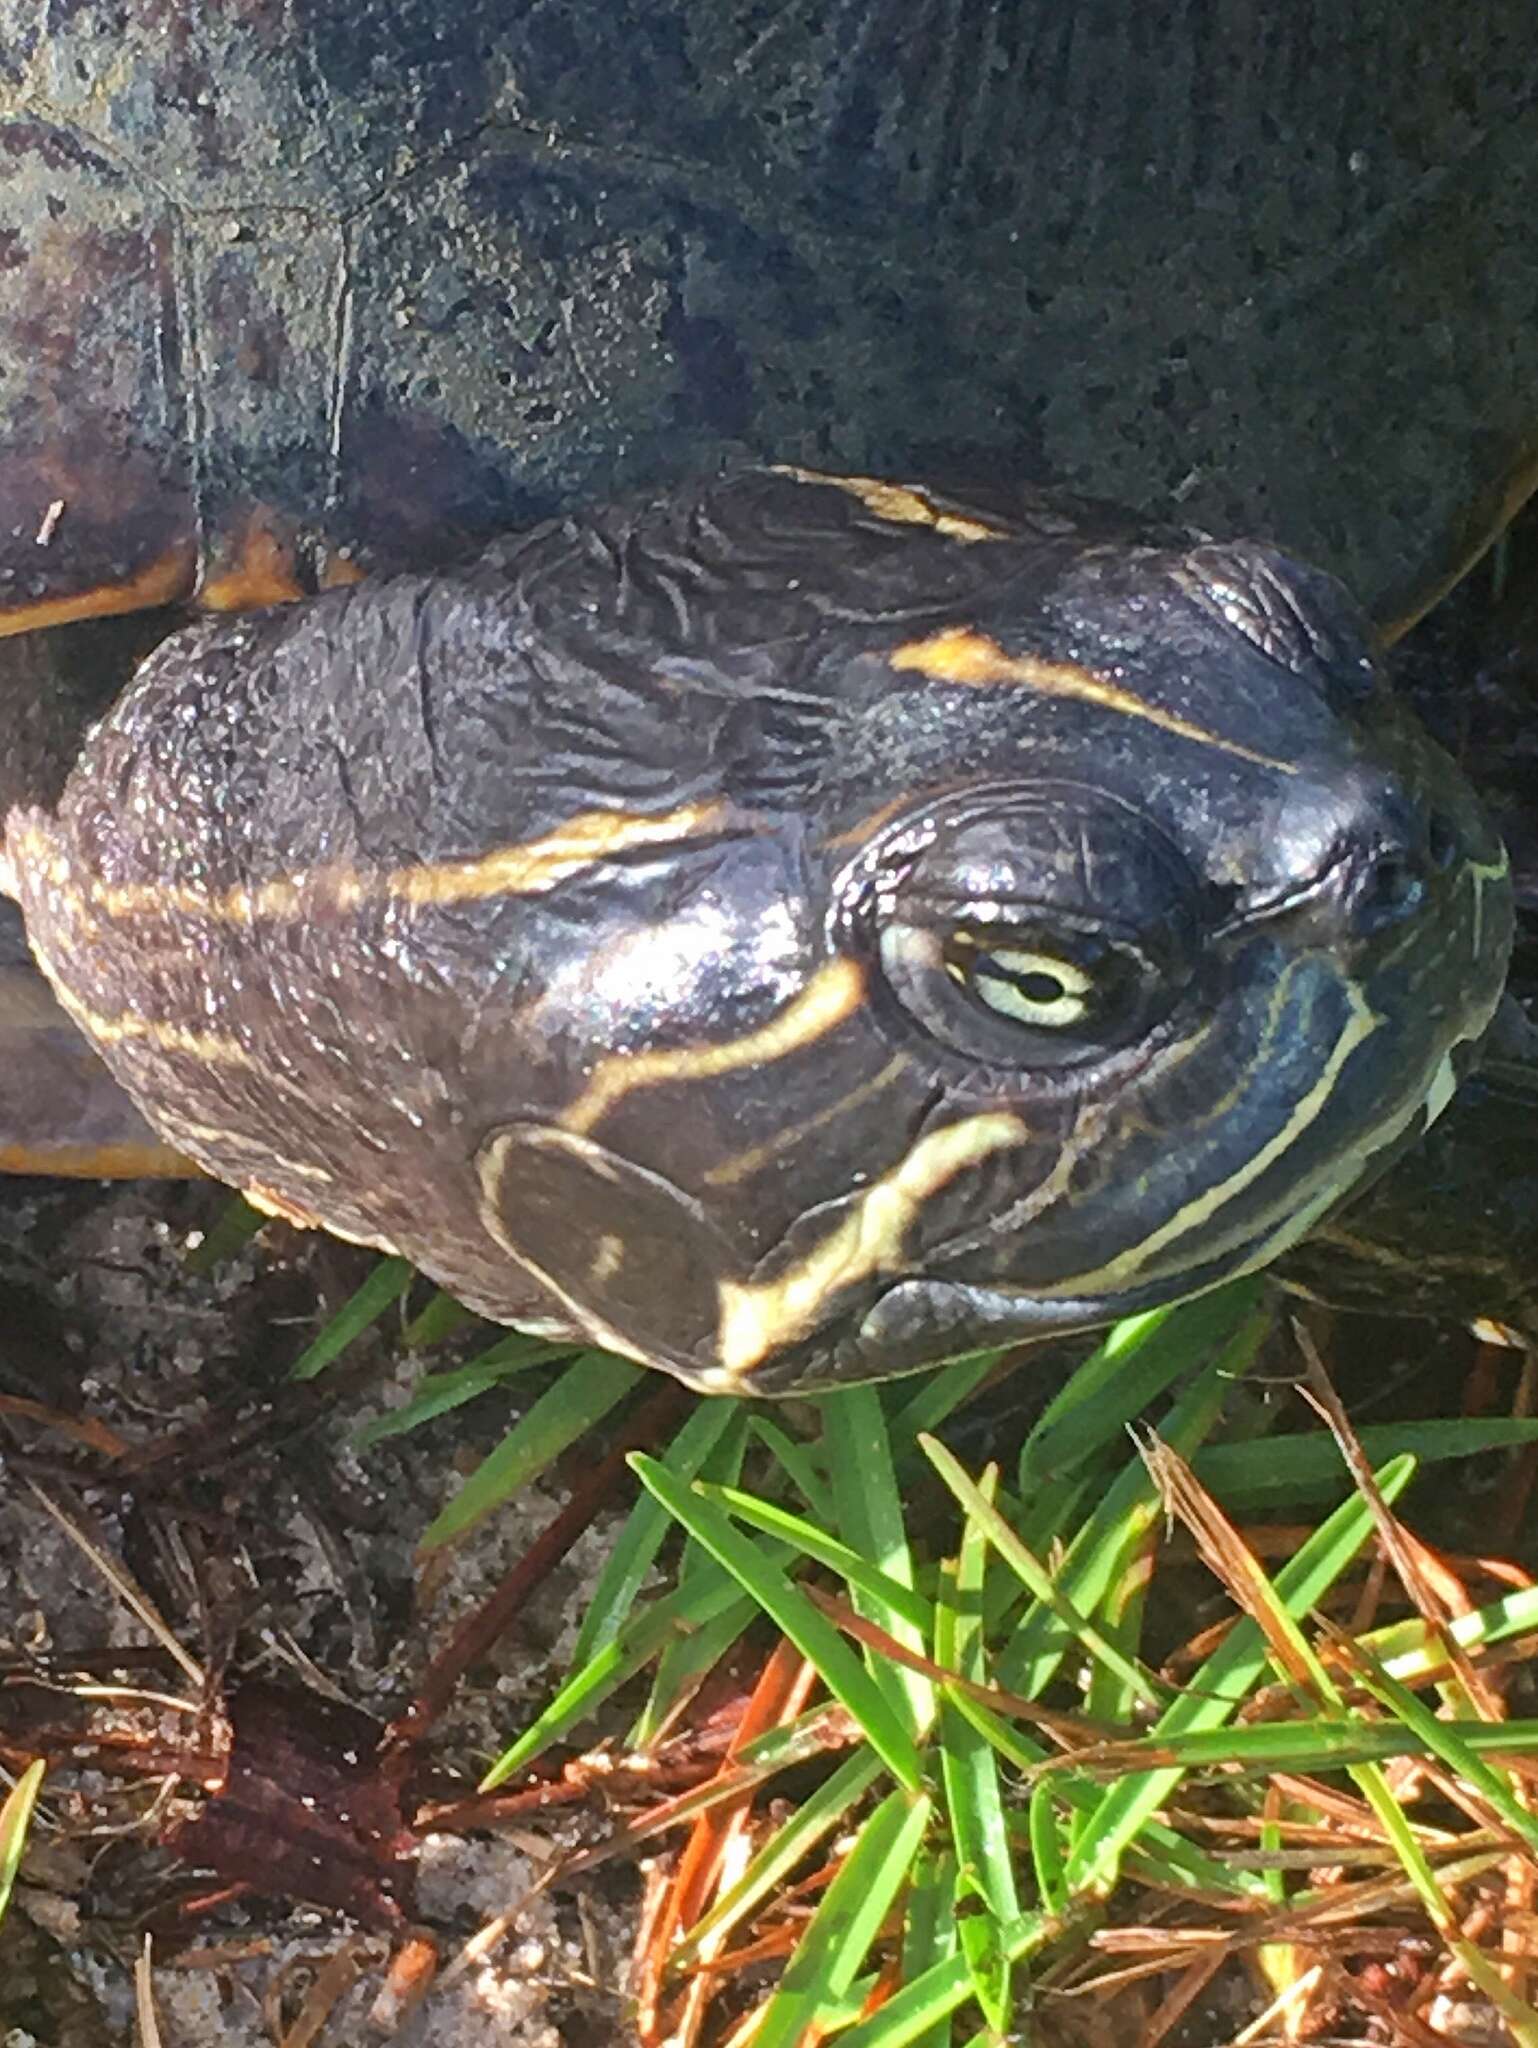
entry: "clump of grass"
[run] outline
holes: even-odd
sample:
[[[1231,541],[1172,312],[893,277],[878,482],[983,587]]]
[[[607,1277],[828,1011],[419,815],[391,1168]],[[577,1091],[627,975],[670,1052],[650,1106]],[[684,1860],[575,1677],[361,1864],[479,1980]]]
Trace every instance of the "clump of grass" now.
[[[1479,1598],[1396,1517],[1420,1467],[1534,1441],[1538,1422],[1458,1419],[1352,1430],[1313,1369],[1330,1427],[1267,1434],[1217,1441],[1275,1321],[1268,1294],[1253,1280],[1120,1326],[1069,1376],[1009,1461],[970,1470],[953,1423],[997,1366],[981,1357],[915,1380],[837,1392],[785,1408],[703,1400],[656,1449],[630,1457],[639,1489],[592,1597],[565,1684],[484,1775],[485,1807],[555,1748],[576,1745],[641,1685],[627,1740],[640,1760],[665,1753],[710,1673],[745,1670],[731,1742],[682,1791],[631,1810],[608,1847],[566,1864],[562,1874],[675,1841],[637,1963],[637,2033],[644,2043],[879,2048],[1020,2039],[1157,2046],[1204,2001],[1253,2012],[1237,2042],[1302,2040],[1322,2030],[1424,2043],[1436,1995],[1474,1996],[1521,2048],[1538,2048],[1533,1983],[1538,1827],[1530,1812],[1538,1723],[1509,1718],[1505,1679],[1538,1625],[1538,1589],[1514,1573],[1498,1596]],[[424,1548],[453,1541],[616,1413],[646,1376],[601,1352],[571,1356],[424,1534]],[[559,1355],[560,1347],[505,1335],[461,1367],[423,1375],[410,1402],[368,1432],[374,1440],[442,1414]],[[385,1261],[298,1362],[307,1377],[400,1300],[410,1275]],[[407,1327],[427,1342],[457,1320],[440,1300]]]
[[[482,1790],[503,1788],[554,1745],[571,1743],[621,1687],[652,1671],[631,1744],[654,1750],[719,1660],[768,1622],[780,1638],[716,1776],[631,1818],[615,1854],[673,1833],[684,1841],[640,1964],[640,2038],[782,2047],[834,2038],[855,2048],[999,2039],[1037,2017],[1055,2040],[1162,2040],[1221,1972],[1242,1972],[1246,1997],[1270,2010],[1246,2039],[1288,2039],[1342,2010],[1408,2026],[1439,1985],[1472,1985],[1524,2048],[1538,2048],[1527,1959],[1498,1903],[1535,1895],[1538,1834],[1527,1803],[1538,1723],[1509,1720],[1487,1662],[1538,1625],[1538,1590],[1522,1587],[1482,1606],[1446,1598],[1392,1511],[1420,1464],[1532,1439],[1534,1424],[1453,1421],[1335,1439],[1321,1431],[1210,1445],[1227,1397],[1258,1355],[1272,1322],[1258,1286],[1248,1283],[1116,1329],[1041,1414],[1007,1476],[991,1464],[972,1474],[937,1434],[992,1366],[972,1360],[922,1381],[833,1393],[790,1412],[701,1403],[665,1451],[631,1458],[644,1490],[616,1542],[564,1687],[488,1771]],[[1152,1651],[1177,1579],[1190,1599],[1191,1546],[1232,1601],[1232,1618],[1185,1667]],[[1325,1612],[1369,1554],[1404,1580],[1410,1619],[1350,1633]],[[1269,1571],[1237,1515],[1319,1500],[1337,1502]],[[671,1527],[684,1535],[670,1590],[639,1596]],[[574,1369],[585,1413],[596,1357]],[[1160,1420],[1134,1444],[1128,1425],[1153,1407]]]

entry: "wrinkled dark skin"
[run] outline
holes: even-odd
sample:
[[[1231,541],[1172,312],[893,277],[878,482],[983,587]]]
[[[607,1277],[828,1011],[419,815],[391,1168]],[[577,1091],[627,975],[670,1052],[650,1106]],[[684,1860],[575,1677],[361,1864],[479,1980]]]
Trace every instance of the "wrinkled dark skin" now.
[[[1510,850],[1518,915],[1511,989],[1479,1074],[1464,1084],[1444,1118],[1399,1166],[1285,1260],[1281,1273],[1331,1304],[1377,1312],[1500,1324],[1528,1342],[1538,1340],[1538,1031],[1530,1021],[1538,998],[1538,588],[1538,523],[1529,510],[1513,531],[1500,578],[1481,575],[1460,591],[1402,645],[1393,664],[1396,687],[1478,786]]]
[[[1464,1083],[1451,1109],[1404,1161],[1287,1257],[1280,1277],[1333,1306],[1498,1326],[1524,1342],[1538,1341],[1538,1035],[1512,1014],[1480,1072]]]

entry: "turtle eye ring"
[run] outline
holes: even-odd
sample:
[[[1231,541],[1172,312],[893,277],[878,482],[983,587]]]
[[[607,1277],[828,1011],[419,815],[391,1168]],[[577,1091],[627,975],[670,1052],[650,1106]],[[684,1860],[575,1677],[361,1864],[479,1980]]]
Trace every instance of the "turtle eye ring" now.
[[[1169,994],[1154,963],[1131,943],[1041,920],[1001,927],[971,926],[930,927],[894,918],[880,933],[879,951],[884,989],[910,1021],[952,1052],[994,1068],[1020,1071],[1076,1067],[1106,1056],[1145,1034]]]
[[[1058,1032],[1084,1027],[1095,1005],[1096,976],[1081,963],[1040,945],[989,944],[966,932],[957,932],[946,950],[946,969],[954,981],[1002,1017],[1035,1030]]]

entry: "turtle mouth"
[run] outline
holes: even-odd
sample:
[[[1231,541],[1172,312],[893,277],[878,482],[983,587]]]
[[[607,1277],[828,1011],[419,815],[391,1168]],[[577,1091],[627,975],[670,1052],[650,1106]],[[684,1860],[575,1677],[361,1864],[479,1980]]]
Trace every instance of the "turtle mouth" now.
[[[1355,1179],[1322,1189],[1279,1224],[1274,1221],[1200,1266],[1113,1294],[1053,1294],[952,1281],[906,1278],[893,1281],[870,1306],[855,1328],[821,1350],[829,1379],[836,1383],[895,1376],[937,1366],[983,1350],[1043,1342],[1105,1329],[1125,1318],[1194,1298],[1270,1265],[1360,1185]],[[759,1385],[772,1393],[780,1361],[764,1368]],[[805,1366],[784,1362],[787,1385],[801,1378]]]
[[[804,1352],[816,1351],[818,1371],[836,1382],[888,1377],[935,1366],[981,1350],[1050,1340],[1107,1327],[1125,1317],[1190,1299],[1270,1265],[1389,1168],[1445,1112],[1463,1075],[1477,1062],[1482,1025],[1441,1055],[1426,1084],[1388,1125],[1376,1124],[1353,1150],[1333,1155],[1331,1166],[1206,1259],[1108,1288],[1075,1292],[1073,1278],[1048,1288],[907,1274],[893,1279],[872,1299],[852,1327],[811,1335],[793,1356],[766,1364],[758,1384],[770,1393],[779,1379],[793,1385],[806,1371]]]

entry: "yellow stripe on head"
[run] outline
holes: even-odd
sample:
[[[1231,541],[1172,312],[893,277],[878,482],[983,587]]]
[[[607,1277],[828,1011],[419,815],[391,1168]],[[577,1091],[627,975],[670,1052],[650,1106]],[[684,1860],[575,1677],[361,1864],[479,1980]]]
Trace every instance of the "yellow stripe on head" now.
[[[774,472],[800,483],[828,486],[855,498],[876,517],[893,524],[927,526],[943,537],[965,544],[1009,540],[1014,536],[981,520],[948,511],[934,504],[922,489],[868,477],[831,474],[789,465],[774,465]]]
[[[636,1090],[677,1082],[709,1078],[778,1060],[817,1042],[857,1012],[865,998],[865,971],[853,960],[839,958],[821,969],[795,998],[760,1027],[737,1038],[700,1045],[608,1056],[597,1064],[585,1089],[559,1119],[563,1128],[575,1133],[588,1133],[623,1098]]]
[[[1030,1135],[1022,1120],[1009,1112],[989,1111],[926,1133],[898,1164],[851,1203],[842,1221],[800,1262],[769,1282],[744,1284],[726,1281],[719,1288],[718,1353],[721,1371],[735,1379],[749,1373],[769,1355],[815,1328],[823,1305],[841,1289],[877,1275],[901,1270],[909,1234],[928,1200],[959,1175],[993,1154],[1020,1144]]]
[[[34,852],[48,862],[40,869],[51,883],[79,885],[84,905],[112,917],[183,915],[240,928],[290,918],[327,905],[346,910],[368,902],[442,905],[546,893],[563,882],[623,854],[677,844],[722,828],[732,813],[719,800],[689,804],[659,815],[604,810],[578,814],[535,840],[501,846],[469,859],[411,864],[371,873],[338,864],[213,891],[182,882],[106,883],[72,869],[49,837],[18,835],[17,856],[23,865]]]
[[[971,628],[946,627],[922,639],[900,645],[886,657],[893,669],[964,687],[1015,685],[1046,695],[1077,700],[1120,716],[1141,720],[1177,736],[1284,774],[1296,774],[1296,768],[1166,711],[1082,664],[1031,656],[1011,656],[991,638]]]

